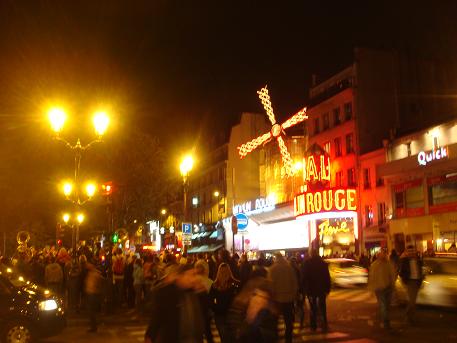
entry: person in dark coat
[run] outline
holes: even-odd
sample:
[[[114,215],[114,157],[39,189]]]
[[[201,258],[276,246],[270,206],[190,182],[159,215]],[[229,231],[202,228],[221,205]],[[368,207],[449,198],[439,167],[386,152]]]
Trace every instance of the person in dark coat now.
[[[317,329],[317,319],[318,313],[319,311],[322,317],[323,328],[322,326],[323,331],[327,331],[328,327],[326,311],[326,298],[330,291],[331,285],[330,276],[328,266],[318,254],[318,250],[313,250],[311,258],[304,262],[303,269],[303,275],[305,275],[303,287],[304,287],[304,291],[307,296],[310,306],[311,314],[310,322],[311,330],[314,331]]]
[[[242,286],[248,281],[252,272],[252,266],[247,259],[247,255],[246,254],[242,254],[240,261],[239,270],[240,278],[240,282]]]
[[[406,250],[402,255],[399,261],[399,275],[407,291],[408,297],[407,315],[407,319],[410,324],[414,324],[415,318],[415,312],[417,296],[423,280],[422,266],[423,266],[422,262],[413,246],[409,245]]]
[[[204,286],[199,283],[199,279],[194,269],[188,265],[180,265],[172,264],[167,267],[165,279],[162,281],[162,285],[153,290],[151,296],[152,304],[151,308],[152,312],[150,316],[151,319],[145,335],[145,343],[172,343],[191,342],[196,343],[203,342],[204,328],[204,321],[201,307],[197,292]]]

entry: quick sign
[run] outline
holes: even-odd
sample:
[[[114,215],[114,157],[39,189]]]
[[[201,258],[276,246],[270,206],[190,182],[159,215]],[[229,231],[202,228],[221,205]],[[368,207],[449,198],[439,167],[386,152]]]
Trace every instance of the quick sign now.
[[[446,147],[441,147],[435,150],[425,152],[423,151],[419,152],[418,157],[417,155],[418,163],[418,164],[422,166],[426,166],[429,163],[435,160],[439,160],[444,159],[448,157],[448,148]]]
[[[357,211],[357,194],[355,189],[332,188],[319,191],[309,192],[305,192],[297,195],[294,199],[294,212],[295,216],[307,215],[321,212],[340,211]]]

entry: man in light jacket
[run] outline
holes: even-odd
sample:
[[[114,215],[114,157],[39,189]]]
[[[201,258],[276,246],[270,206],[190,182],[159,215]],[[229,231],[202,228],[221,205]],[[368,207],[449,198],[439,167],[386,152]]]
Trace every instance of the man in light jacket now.
[[[381,250],[376,259],[371,266],[369,272],[368,288],[375,293],[379,307],[381,318],[384,324],[384,329],[390,329],[390,325],[389,312],[392,295],[394,288],[396,276],[396,269],[392,262],[388,259],[385,251]]]
[[[283,315],[286,329],[285,334],[285,339],[286,343],[292,342],[294,314],[294,302],[298,293],[298,282],[295,270],[281,254],[282,253],[275,253],[275,262],[269,271],[269,276],[272,281],[273,293],[273,299],[277,304],[281,314]]]

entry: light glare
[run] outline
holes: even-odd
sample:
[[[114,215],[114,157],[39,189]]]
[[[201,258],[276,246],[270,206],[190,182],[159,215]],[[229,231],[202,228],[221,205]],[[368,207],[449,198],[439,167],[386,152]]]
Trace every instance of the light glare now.
[[[86,185],[86,193],[88,196],[89,197],[93,197],[96,191],[96,187],[95,184],[91,183],[90,183]]]
[[[102,136],[106,131],[108,127],[109,123],[109,118],[106,113],[107,112],[98,112],[94,114],[93,122],[97,135]]]
[[[181,164],[180,165],[180,170],[182,175],[186,175],[192,170],[194,162],[193,157],[190,155],[186,155],[188,156],[185,156]]]
[[[80,224],[84,221],[84,217],[85,218],[83,214],[78,214],[77,216],[77,220],[79,223]]]
[[[48,113],[48,117],[53,131],[57,133],[60,133],[64,125],[66,118],[65,112],[62,109],[58,108],[51,108]]]
[[[72,190],[73,192],[73,187],[72,183],[66,182],[68,183],[64,183],[63,188],[64,195],[68,197],[70,194],[71,196]]]

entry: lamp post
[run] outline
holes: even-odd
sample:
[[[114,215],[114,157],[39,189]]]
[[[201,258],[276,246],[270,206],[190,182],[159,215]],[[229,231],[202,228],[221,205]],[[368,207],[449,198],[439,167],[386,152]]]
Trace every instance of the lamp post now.
[[[83,213],[80,212],[72,216],[68,213],[63,214],[62,219],[67,226],[71,219],[73,219],[73,223],[71,224],[72,232],[72,242],[73,256],[76,256],[75,253],[76,244],[79,239],[79,228],[85,219],[85,217]]]
[[[183,213],[184,223],[187,219],[187,200],[188,180],[189,172],[192,170],[194,162],[192,155],[188,155],[183,158],[183,159],[180,165],[180,169],[181,175],[183,178],[183,198],[184,196],[183,202],[184,200],[183,209]]]
[[[188,180],[189,172],[192,170],[194,162],[192,155],[188,155],[183,158],[183,159],[180,165],[180,169],[181,175],[183,178],[183,223],[184,223],[188,220],[187,215],[188,217],[187,210],[187,200]],[[183,243],[183,248],[184,252],[187,252],[187,243],[185,246]]]
[[[109,123],[109,118],[105,111],[96,112],[93,117],[93,123],[96,135],[96,139],[85,145],[82,145],[79,137],[74,145],[61,136],[66,119],[66,114],[64,110],[60,108],[51,108],[48,112],[48,117],[54,134],[54,138],[58,141],[63,142],[66,147],[73,151],[75,155],[74,160],[74,180],[66,182],[61,186],[66,199],[73,203],[77,212],[81,206],[88,201],[95,195],[97,188],[95,184],[90,182],[85,184],[85,188],[84,192],[86,196],[82,198],[80,175],[80,166],[83,153],[95,144],[103,141],[102,138],[108,127]],[[84,215],[79,214],[76,219],[76,232],[72,232],[72,248],[75,253],[76,242],[79,238],[79,226],[84,220]],[[70,219],[68,214],[65,218]]]

